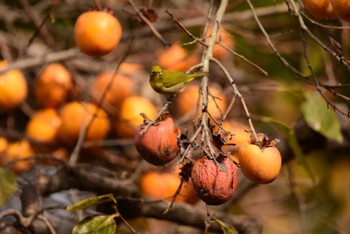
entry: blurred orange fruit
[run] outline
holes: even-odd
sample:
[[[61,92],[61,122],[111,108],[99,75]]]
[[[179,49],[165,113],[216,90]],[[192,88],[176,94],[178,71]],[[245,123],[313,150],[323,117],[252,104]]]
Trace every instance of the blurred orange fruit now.
[[[0,154],[4,153],[6,150],[8,146],[8,142],[6,138],[4,137],[0,137]]]
[[[17,69],[13,69],[1,74],[0,75],[0,113],[6,112],[16,108],[24,101],[27,96],[28,91],[27,82],[24,76],[21,71]],[[0,61],[0,69],[6,68],[8,62],[4,61]]]
[[[234,41],[230,34],[222,27],[224,26],[220,26],[218,32],[217,31],[216,44],[214,45],[213,52],[213,57],[219,59],[223,59],[230,55],[230,52],[221,46],[218,44],[220,44],[228,48],[233,49],[234,45]],[[205,42],[208,43],[210,38],[210,34],[212,30],[212,26],[210,26],[207,31],[206,36],[206,38]]]
[[[61,64],[53,63],[44,68],[35,82],[34,89],[34,93],[37,100],[43,107],[48,108],[55,108],[65,103],[69,98],[71,94],[73,88],[73,84],[71,76],[68,70]]]
[[[118,73],[114,75],[114,71],[108,71],[102,73],[98,75],[92,84],[91,89],[92,96],[93,102],[98,103],[101,99],[104,94],[104,100],[102,103],[102,107],[109,113],[117,113],[119,109],[121,104],[126,98],[132,94],[133,88],[133,83],[129,77],[125,75]],[[109,89],[106,93],[105,91],[108,86]],[[109,85],[112,79],[112,82],[110,86]]]
[[[139,114],[144,113],[148,118],[153,119],[157,114],[157,109],[155,105],[151,101],[144,97],[140,96],[130,96],[125,99],[120,108],[119,114],[114,123],[114,130],[118,137],[125,138],[134,138],[135,133],[137,126],[143,123],[143,117]]]
[[[47,143],[54,142],[56,141],[57,131],[58,128],[60,124],[60,119],[55,109],[51,108],[46,109],[40,110],[33,114],[33,115],[29,121],[26,128],[26,134],[35,140]]]
[[[348,21],[350,21],[350,1],[348,0],[330,0],[330,4],[331,3],[334,10],[337,15],[342,19]]]
[[[335,0],[330,1],[328,0],[303,0],[303,4],[306,11],[312,16],[317,19],[336,19],[337,17],[337,15],[331,3],[333,1],[337,1]]]
[[[231,159],[238,163],[239,161],[237,155],[237,153],[239,149],[243,144],[250,143],[251,141],[251,137],[250,130],[249,126],[234,120],[225,120],[222,125],[222,127],[228,134],[226,143],[229,144],[236,144],[234,145],[226,145],[222,147],[222,151],[225,153],[230,153],[231,155]],[[213,131],[214,129],[214,133],[218,133],[219,129],[220,128],[216,125],[215,125]],[[221,134],[222,132],[224,130],[221,130]]]
[[[178,116],[183,116],[191,112],[191,118],[194,118],[197,105],[199,85],[195,84],[190,84],[186,86],[185,90],[177,95],[176,101],[176,108]],[[209,87],[209,93],[212,94],[208,96],[208,105],[207,109],[210,114],[215,118],[220,118],[222,113],[226,110],[227,104],[227,99],[220,89],[215,87]],[[202,110],[202,102],[200,102],[199,109]]]
[[[139,183],[141,193],[145,196],[150,197],[156,199],[165,199],[171,201],[173,196],[176,192],[181,182],[179,174],[172,172],[168,172],[150,171],[145,174],[141,177],[140,184]],[[179,194],[176,197],[175,201],[180,202],[185,202],[190,204],[194,204],[198,201],[198,197],[195,192],[193,188],[191,183],[183,183],[182,187]]]
[[[188,53],[179,43],[173,43],[172,46],[162,51],[162,52],[158,58],[158,64],[166,70],[171,70],[186,71],[193,66],[199,63],[200,63],[200,57],[199,53],[195,53],[189,54]]]
[[[109,131],[110,127],[108,117],[104,110],[91,103],[80,103],[75,101],[66,104],[62,109],[59,115],[61,123],[58,129],[58,138],[60,141],[68,146],[73,146],[76,144],[80,134],[81,134],[83,128],[89,127],[86,133],[84,141],[100,140],[104,140],[107,135]]]
[[[33,165],[33,161],[31,160],[20,160],[31,156],[34,154],[30,144],[27,140],[20,140],[22,141],[18,141],[9,143],[5,153],[0,156],[0,164],[3,165],[10,162],[15,160],[19,160],[11,165],[11,169],[18,173],[26,171]]]
[[[95,10],[82,13],[78,18],[75,24],[74,30],[75,40],[77,47],[84,53],[91,56],[102,56],[112,51],[116,47],[120,40],[122,33],[122,28],[117,18],[108,12],[104,11],[98,11]]]

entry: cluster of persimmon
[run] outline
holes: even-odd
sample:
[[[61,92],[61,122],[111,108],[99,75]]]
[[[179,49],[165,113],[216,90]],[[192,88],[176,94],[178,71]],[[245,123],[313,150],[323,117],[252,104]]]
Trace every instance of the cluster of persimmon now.
[[[85,129],[84,140],[89,141],[104,140],[111,131],[123,138],[132,137],[136,127],[143,120],[136,112],[136,106],[142,106],[140,110],[152,116],[156,113],[156,106],[145,98],[133,94],[133,84],[131,80],[131,75],[141,70],[141,65],[128,63],[121,64],[117,74],[111,71],[104,71],[97,75],[90,88],[90,98],[86,100],[78,96],[79,86],[71,73],[62,63],[51,63],[43,66],[32,83],[28,84],[31,78],[27,78],[20,69],[12,69],[0,74],[0,114],[5,117],[18,108],[27,100],[33,110],[26,123],[24,135],[21,140],[0,136],[0,165],[11,163],[12,169],[18,172],[27,171],[33,164],[34,160],[22,160],[38,153],[50,153],[54,156],[65,160],[69,158],[69,153],[76,144],[80,135]],[[75,43],[82,53],[95,57],[101,56],[110,52],[118,45],[122,32],[121,26],[117,18],[107,11],[89,11],[79,15],[74,28]],[[0,64],[1,70],[9,65],[4,60]],[[110,90],[105,90],[112,79],[116,81],[111,86]],[[119,121],[127,122],[128,126],[119,123]],[[121,124],[125,128],[119,128]]]
[[[215,158],[207,155],[201,155],[194,163],[191,158],[180,170],[181,181],[190,182],[188,186],[193,186],[194,190],[199,198],[209,205],[219,205],[224,203],[231,199],[238,186],[238,165],[243,174],[249,179],[254,182],[262,184],[270,183],[277,178],[282,164],[282,159],[278,149],[274,146],[276,141],[269,141],[264,134],[259,134],[259,143],[253,143],[249,133],[243,130],[233,128],[234,132],[241,131],[241,136],[235,137],[237,144],[232,143],[232,139],[229,135],[228,130],[223,130],[223,127],[213,126],[212,130],[213,138],[213,144],[221,151]],[[181,141],[188,138],[181,136],[179,128],[174,126],[174,122],[167,112],[161,116],[156,123],[152,125],[146,130],[150,120],[144,115],[144,123],[137,127],[135,135],[135,146],[140,155],[148,162],[157,166],[163,166],[171,162],[179,155],[180,149],[184,145]],[[145,181],[142,181],[141,186],[146,195],[152,196],[160,199],[166,196],[162,197],[157,193],[156,195],[148,192]],[[176,190],[174,187],[173,194],[166,193],[168,196],[175,195]],[[180,185],[180,179],[177,184]]]
[[[324,20],[328,20],[341,19],[346,21],[350,21],[350,1],[346,0],[303,0],[303,5],[306,11],[312,16],[317,19]]]

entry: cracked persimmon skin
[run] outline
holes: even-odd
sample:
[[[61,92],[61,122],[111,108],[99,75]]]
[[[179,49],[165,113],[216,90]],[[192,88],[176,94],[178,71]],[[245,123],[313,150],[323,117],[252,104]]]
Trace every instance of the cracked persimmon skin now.
[[[261,184],[265,184],[270,183],[276,179],[279,174],[282,164],[282,158],[278,149],[274,146],[265,147],[261,148],[254,144],[245,144],[240,147],[238,154],[239,162],[242,173],[249,179],[254,182]]]
[[[198,195],[206,204],[211,205],[220,205],[225,203],[231,199],[238,186],[238,182],[237,167],[230,158],[226,158],[221,162],[217,165],[213,160],[204,157],[198,160],[197,160],[192,169],[191,176],[193,186]]]
[[[178,147],[177,137],[180,132],[180,128],[174,128],[173,118],[167,116],[165,120],[160,121],[154,125],[149,127],[145,133],[140,134],[146,124],[142,124],[137,127],[135,135],[135,145],[137,150],[144,160],[152,164],[157,166],[164,165],[168,163],[174,159],[177,155],[179,151],[179,145]]]

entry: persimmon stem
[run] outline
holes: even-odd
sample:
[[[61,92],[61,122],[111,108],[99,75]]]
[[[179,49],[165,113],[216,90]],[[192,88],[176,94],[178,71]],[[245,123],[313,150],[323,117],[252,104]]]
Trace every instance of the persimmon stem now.
[[[155,124],[163,113],[167,110],[169,106],[172,102],[172,101],[176,95],[175,94],[171,94],[165,103],[162,107],[160,111],[159,111],[154,119],[149,121],[143,128],[140,132],[141,136],[142,135],[148,130],[148,128]]]
[[[245,102],[244,98],[237,88],[236,83],[234,79],[227,70],[222,64],[221,62],[214,58],[212,58],[211,61],[215,62],[224,73],[226,77],[229,81],[234,91],[235,96],[237,96],[241,102],[242,105],[246,116],[248,121],[252,136],[254,143],[260,146],[260,143],[256,132],[254,126],[252,122],[251,115],[247,106]]]

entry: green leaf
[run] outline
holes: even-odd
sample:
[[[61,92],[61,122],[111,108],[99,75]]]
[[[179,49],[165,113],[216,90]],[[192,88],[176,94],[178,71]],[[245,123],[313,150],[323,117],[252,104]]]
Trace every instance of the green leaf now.
[[[114,220],[115,216],[116,218],[116,213],[112,215],[102,215],[91,218],[84,219],[81,221],[76,225],[75,226],[72,231],[72,234],[97,234],[95,233],[104,234],[115,234],[117,226]]]
[[[315,178],[311,170],[306,161],[305,156],[298,142],[294,129],[291,128],[278,121],[275,120],[269,117],[264,116],[260,119],[264,122],[272,124],[277,127],[280,131],[285,137],[289,146],[291,149],[296,159],[304,168],[312,180],[315,182]]]
[[[107,195],[102,195],[95,197],[82,200],[72,205],[68,206],[67,206],[66,210],[68,211],[72,211],[84,209],[86,208],[94,205],[102,200],[106,199],[106,198],[110,199],[116,204],[117,202],[114,197],[113,194],[105,194]]]
[[[340,143],[343,141],[343,137],[341,131],[339,120],[333,110],[327,107],[325,100],[321,96],[321,95],[315,92],[305,92],[304,94],[306,101],[302,104],[301,108],[304,118],[309,126],[316,131],[328,138],[336,141]]]
[[[0,167],[0,206],[4,205],[8,200],[17,190],[17,185],[16,180],[17,182],[17,177],[15,173],[8,169],[7,169]]]
[[[233,226],[228,225],[222,221],[218,219],[214,218],[211,219],[218,224],[221,228],[224,234],[232,234],[237,233]]]

